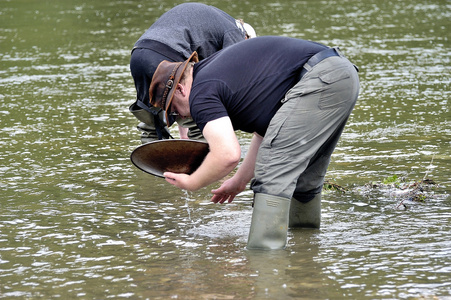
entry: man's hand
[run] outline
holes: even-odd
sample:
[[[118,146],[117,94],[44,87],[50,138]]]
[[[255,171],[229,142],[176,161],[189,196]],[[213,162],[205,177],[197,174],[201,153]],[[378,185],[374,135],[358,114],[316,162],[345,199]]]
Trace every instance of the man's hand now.
[[[191,190],[189,183],[189,177],[191,177],[187,174],[180,173],[164,172],[163,176],[164,176],[166,181],[171,184],[181,189],[190,190]]]
[[[238,170],[235,175],[231,178],[227,180],[217,189],[210,191],[214,194],[211,201],[215,203],[224,203],[225,201],[232,202],[236,195],[245,190],[247,183],[251,180],[254,175],[254,169],[257,153],[263,139],[264,138],[256,133],[254,133],[249,149],[243,162]]]
[[[179,124],[178,128],[179,128],[180,139],[189,139],[188,137],[188,133],[189,129],[181,126]]]
[[[219,188],[211,191],[214,194],[211,200],[211,202],[217,203],[221,203],[221,204],[225,202],[231,203],[237,194],[241,193],[246,187],[246,182],[241,182],[234,177],[232,177],[224,182]]]

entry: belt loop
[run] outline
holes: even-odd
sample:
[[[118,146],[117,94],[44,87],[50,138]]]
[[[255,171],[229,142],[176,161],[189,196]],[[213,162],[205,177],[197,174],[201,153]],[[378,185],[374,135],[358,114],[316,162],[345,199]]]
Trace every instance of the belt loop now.
[[[310,71],[313,67],[314,66],[310,66],[307,62],[303,67],[306,71],[306,72]]]
[[[343,53],[341,51],[338,46],[334,47],[333,48],[338,55],[338,56],[343,57],[344,57]]]

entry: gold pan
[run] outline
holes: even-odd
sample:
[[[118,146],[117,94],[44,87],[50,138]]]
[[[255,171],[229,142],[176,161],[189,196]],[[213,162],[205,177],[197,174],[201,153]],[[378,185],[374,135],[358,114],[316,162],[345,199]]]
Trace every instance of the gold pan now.
[[[167,171],[177,173],[192,174],[200,165],[209,151],[208,143],[194,140],[170,139],[172,140],[158,140],[144,144],[136,148],[131,154],[131,160],[134,165],[143,171],[159,177],[164,177],[163,173]]]

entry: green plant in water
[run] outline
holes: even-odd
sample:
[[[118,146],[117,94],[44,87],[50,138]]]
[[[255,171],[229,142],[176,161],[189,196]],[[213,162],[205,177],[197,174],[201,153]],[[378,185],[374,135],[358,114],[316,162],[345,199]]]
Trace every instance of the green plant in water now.
[[[393,175],[393,176],[385,178],[382,182],[385,185],[392,185],[396,187],[399,187],[401,182],[400,179],[398,179],[397,175]]]
[[[413,201],[420,202],[425,202],[427,198],[425,194],[421,193],[419,194],[417,194],[413,196],[411,200]]]

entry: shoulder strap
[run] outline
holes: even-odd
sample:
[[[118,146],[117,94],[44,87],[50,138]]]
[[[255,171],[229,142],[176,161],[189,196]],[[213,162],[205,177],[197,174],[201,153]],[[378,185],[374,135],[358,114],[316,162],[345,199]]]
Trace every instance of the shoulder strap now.
[[[163,139],[174,139],[170,133],[166,125],[163,120],[160,119],[159,115],[162,110],[161,108],[151,107],[147,106],[146,104],[139,100],[138,99],[135,103],[136,105],[150,113],[154,118],[154,123],[156,132],[159,140]]]

